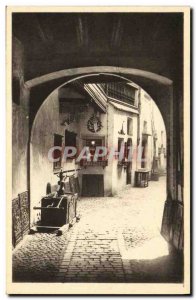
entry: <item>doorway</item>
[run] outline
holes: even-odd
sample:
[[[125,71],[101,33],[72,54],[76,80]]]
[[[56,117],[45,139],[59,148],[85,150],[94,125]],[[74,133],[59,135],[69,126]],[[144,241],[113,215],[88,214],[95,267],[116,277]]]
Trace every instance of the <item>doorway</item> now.
[[[172,196],[175,200],[176,190],[176,183],[174,179],[176,160],[177,156],[174,155],[176,148],[177,142],[173,133],[173,125],[176,120],[176,115],[173,115],[171,110],[173,103],[172,83],[169,79],[160,77],[156,74],[150,74],[153,76],[150,80],[154,77],[154,84],[149,87],[146,85],[145,78],[148,78],[148,74],[144,71],[139,70],[141,73],[139,78],[137,78],[137,84],[147,90],[147,92],[155,98],[155,102],[159,108],[165,122],[166,128],[168,130],[167,143],[168,147],[167,152],[171,155],[167,155],[167,193],[169,201]],[[122,79],[128,81],[130,77],[135,75],[135,70],[123,68],[118,69],[118,73],[121,69],[121,73],[127,75],[128,78],[120,76],[116,74],[111,74],[109,71],[113,71],[113,66],[110,70],[106,67],[89,67],[87,68],[64,70],[63,76],[69,79],[66,83],[67,84],[77,79],[92,77],[95,82],[102,82],[102,78],[100,78],[100,73],[97,77],[97,71],[103,72],[105,68],[106,68],[106,73],[102,73],[102,77],[114,76]],[[95,175],[90,175],[92,179],[84,179],[82,190],[82,195],[89,195],[94,198],[97,195],[103,195],[103,191],[99,192],[103,189],[103,178],[102,181],[102,188],[98,188],[100,184],[99,180],[98,186],[94,186],[97,185],[97,180],[92,177]],[[34,93],[31,94],[30,102],[36,101],[36,97],[42,86],[43,77],[33,80],[28,81],[28,86],[33,88]],[[143,137],[141,143],[144,150],[142,159],[147,156],[148,148],[151,144],[148,140],[148,132],[143,130]],[[45,82],[53,82],[56,87],[55,93],[62,77],[58,72],[54,72],[53,77],[48,79],[48,74],[44,78]],[[31,141],[29,157],[33,157],[33,152],[34,150],[32,146],[36,129],[34,120],[32,118]],[[31,188],[30,195],[31,193],[31,198],[38,199],[37,195],[33,196],[33,191],[37,190],[33,188],[34,182],[32,184],[34,171],[29,172],[29,180]],[[42,93],[42,101],[49,100],[48,90],[44,99],[44,93]],[[166,239],[172,242],[173,237],[167,234],[163,234]],[[94,192],[89,192],[89,181],[94,187]],[[138,164],[138,168],[142,167],[146,169],[148,162],[144,165]],[[167,223],[168,231],[171,227],[171,223]],[[74,78],[70,79],[70,72],[72,72]],[[38,170],[42,169],[36,167],[36,179]],[[55,82],[55,78],[59,78],[59,82]],[[169,111],[164,109],[168,106]],[[40,160],[34,159],[35,163]],[[158,90],[160,93],[155,94]],[[95,180],[95,184],[91,183]],[[175,219],[172,223],[176,223]],[[162,234],[164,230],[162,226]],[[41,179],[43,176],[39,175]],[[30,202],[33,203],[34,199]]]
[[[104,195],[104,186],[103,175],[98,175],[86,174],[82,176],[82,196],[87,197],[103,197]]]

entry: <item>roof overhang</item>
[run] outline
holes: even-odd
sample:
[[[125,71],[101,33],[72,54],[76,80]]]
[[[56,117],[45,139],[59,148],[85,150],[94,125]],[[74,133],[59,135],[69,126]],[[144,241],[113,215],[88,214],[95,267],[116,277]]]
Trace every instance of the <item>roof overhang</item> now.
[[[122,104],[112,101],[108,102],[114,107],[119,110],[122,111],[135,114],[138,115],[139,113],[137,108],[133,108],[126,105]]]
[[[94,102],[99,108],[102,112],[106,113],[107,109],[107,98],[102,91],[97,85],[98,84],[84,84],[84,88]]]

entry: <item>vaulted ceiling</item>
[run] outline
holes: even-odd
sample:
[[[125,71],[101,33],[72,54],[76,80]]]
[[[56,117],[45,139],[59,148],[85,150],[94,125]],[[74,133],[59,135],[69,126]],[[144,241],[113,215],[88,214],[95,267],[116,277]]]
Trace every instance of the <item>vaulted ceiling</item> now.
[[[180,13],[82,13],[13,13],[13,35],[21,42],[24,52],[24,71],[25,81],[48,73],[70,68],[74,68],[88,66],[112,66],[141,69],[159,74],[178,82],[182,80],[182,70],[183,40],[182,36],[183,20],[183,15]]]

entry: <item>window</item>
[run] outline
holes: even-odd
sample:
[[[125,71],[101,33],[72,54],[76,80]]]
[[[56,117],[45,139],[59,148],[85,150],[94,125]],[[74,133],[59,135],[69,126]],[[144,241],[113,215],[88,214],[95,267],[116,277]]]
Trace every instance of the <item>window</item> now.
[[[93,160],[95,154],[96,148],[97,147],[103,146],[103,141],[100,137],[100,139],[96,138],[95,139],[91,138],[85,140],[86,147],[89,147],[90,152],[91,156],[91,160]],[[103,158],[104,157],[99,157],[98,160],[102,160]]]
[[[148,130],[147,121],[144,121],[143,126],[143,133],[146,134],[147,134]]]
[[[127,121],[127,134],[129,135],[133,135],[133,119],[132,118],[128,118]]]
[[[57,149],[53,151],[53,157],[54,159],[58,159],[58,161],[54,162],[53,163],[53,170],[56,171],[60,170],[61,166],[62,157],[61,153],[62,154],[61,150]],[[54,134],[54,147],[62,147],[62,138],[64,137],[60,136],[62,135]]]
[[[122,144],[123,146],[124,140],[125,139],[120,138],[118,138],[118,152],[120,152],[121,148]]]
[[[130,138],[128,138],[126,143],[125,144],[125,157],[127,158],[131,155],[132,155],[133,152],[131,151],[133,151],[132,146],[132,139]]]
[[[125,148],[126,146],[124,142],[124,139],[122,138],[118,138],[118,154],[119,152],[118,157],[120,160],[119,162],[123,160],[124,160],[126,153],[125,155],[126,151]],[[123,154],[121,156],[121,152],[122,150]]]
[[[65,130],[65,147],[72,147],[76,148],[76,138],[77,134],[73,132],[71,132],[67,130]],[[69,157],[69,159],[73,159],[77,156],[75,155],[71,157]],[[70,151],[72,151],[71,149]]]
[[[65,130],[65,146],[76,147],[76,138],[77,134],[73,132],[71,132],[67,130]]]

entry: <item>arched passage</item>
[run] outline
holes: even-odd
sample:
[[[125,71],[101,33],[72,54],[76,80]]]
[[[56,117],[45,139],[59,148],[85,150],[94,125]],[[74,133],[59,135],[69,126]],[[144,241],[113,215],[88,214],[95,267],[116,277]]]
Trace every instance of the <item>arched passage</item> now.
[[[77,79],[87,77],[100,78],[100,76],[114,76],[123,78],[125,80],[130,80],[136,83],[149,93],[155,101],[161,112],[166,126],[167,133],[167,149],[168,153],[167,158],[167,193],[170,200],[175,198],[176,189],[175,174],[176,170],[175,157],[175,132],[174,130],[175,116],[173,112],[173,92],[172,81],[159,75],[140,70],[112,67],[91,67],[87,68],[79,68],[57,72],[26,82],[26,88],[30,88],[30,108],[34,106],[33,103],[37,103],[34,110],[30,111],[30,130],[37,112],[40,106],[50,93],[56,89]],[[167,233],[166,237],[169,241],[170,237]]]
[[[96,81],[101,77],[111,76],[131,80],[147,92],[155,101],[164,119],[167,132],[167,198],[164,194],[165,208],[162,226],[162,235],[178,249],[183,249],[183,184],[184,180],[183,173],[184,156],[183,151],[183,107],[185,100],[183,73],[187,68],[187,61],[185,57],[187,47],[183,47],[183,32],[188,22],[188,12],[181,8],[177,13],[169,10],[159,13],[155,11],[146,13],[139,11],[120,12],[110,13],[107,7],[105,12],[41,13],[13,13],[9,9],[10,25],[12,20],[12,54],[13,62],[12,66],[13,84],[12,89],[13,95],[12,134],[13,156],[12,160],[13,206],[21,196],[28,200],[28,192],[33,193],[30,198],[31,207],[35,198],[36,204],[41,196],[52,189],[50,178],[45,178],[49,174],[54,175],[43,159],[47,154],[45,150],[54,142],[58,144],[63,134],[66,141],[66,131],[65,127],[58,128],[57,116],[51,111],[55,108],[57,92],[80,79],[95,77]],[[143,228],[147,228],[143,222],[148,215],[150,225],[154,220],[150,209],[145,211],[144,218],[135,213],[135,219],[131,217],[136,205],[146,207],[146,201],[136,203],[128,210],[129,201],[125,201],[124,212],[120,217],[122,200],[115,209],[115,197],[108,199],[108,211],[114,212],[110,219],[112,225],[117,228],[116,219],[123,221],[123,215],[126,220],[125,228],[134,219],[136,224],[142,223]],[[176,278],[178,267],[183,268],[183,263],[173,260],[172,254],[168,260],[163,257],[161,265],[157,264],[155,269],[147,270],[149,282],[160,282],[161,270],[174,265],[174,274],[165,277],[166,282],[182,282],[183,278]],[[45,242],[37,241],[38,247],[33,243],[31,252],[27,246],[27,255],[30,261],[40,252],[45,265],[49,262],[48,268],[54,253],[60,253],[54,246],[53,240],[49,234],[48,247],[52,249],[46,259],[44,254]],[[97,253],[96,236],[93,244],[88,245],[88,240],[82,245],[83,251],[82,258],[85,263],[86,251],[95,254],[101,268],[103,259],[109,261],[102,248],[101,253]],[[98,234],[108,217],[107,213],[98,210],[91,216],[92,224],[96,223]],[[129,278],[122,282],[133,282],[132,265],[129,269],[122,265],[119,272],[119,264],[123,263],[123,258],[128,259],[122,255],[112,272],[120,276],[127,269]],[[120,126],[114,127],[121,139],[125,140],[124,134],[127,123],[119,112]],[[76,274],[87,268],[80,269],[76,261],[81,258],[77,253],[82,244],[76,246],[73,252],[75,259],[70,258],[68,265],[77,266]],[[149,138],[145,131],[146,125],[143,119],[140,125],[144,127],[143,144],[148,149]],[[26,264],[24,268],[18,268],[27,282],[30,268],[26,269]],[[126,177],[127,181],[131,181],[135,165],[131,164]],[[113,254],[118,238],[114,237],[116,242],[110,241],[107,246]],[[160,243],[156,241],[150,248],[150,255],[158,244],[161,249],[161,241],[168,245],[159,234],[161,239]],[[135,136],[130,136],[128,141],[126,133],[127,146],[136,142]],[[24,209],[21,215],[21,224],[28,215],[28,211]],[[116,179],[120,178],[125,172],[120,165]],[[159,190],[152,196],[154,203],[160,196]],[[134,225],[128,233],[128,239],[132,242],[131,235],[134,231]],[[80,223],[88,222],[88,210],[85,218],[81,218]],[[31,166],[32,159],[37,168],[33,174]],[[39,276],[39,282],[42,276],[39,264],[37,269]],[[143,260],[140,270],[144,273],[145,262]],[[41,187],[43,193],[35,195],[35,192]],[[97,140],[93,139],[93,143],[101,144],[102,139]],[[44,134],[50,135],[50,144],[46,139]],[[103,245],[109,239],[106,233]],[[66,272],[68,276],[74,271],[70,267],[70,272]],[[70,280],[64,276],[63,282]],[[22,236],[26,227],[22,227]],[[35,179],[32,185],[32,175]],[[34,235],[35,240],[40,235]],[[133,260],[133,254],[128,258]],[[130,115],[134,125],[134,118]],[[98,110],[97,117],[101,115]],[[31,222],[33,221],[31,209]],[[148,252],[143,249],[143,254]],[[88,223],[85,229],[88,231]]]
[[[96,66],[94,67],[86,67],[64,70],[59,71],[48,74],[25,82],[26,88],[31,90],[31,96],[30,102],[36,102],[37,106],[32,114],[32,119],[33,119],[39,107],[46,97],[54,90],[62,85],[66,82],[67,84],[72,81],[83,77],[94,76],[92,77],[102,76],[105,74],[109,75],[118,76],[127,80],[131,80],[136,83],[149,93],[155,101],[161,112],[167,126],[169,120],[165,121],[168,116],[168,104],[171,103],[170,97],[172,97],[173,89],[172,81],[165,77],[154,73],[136,69],[115,67],[111,66]]]

